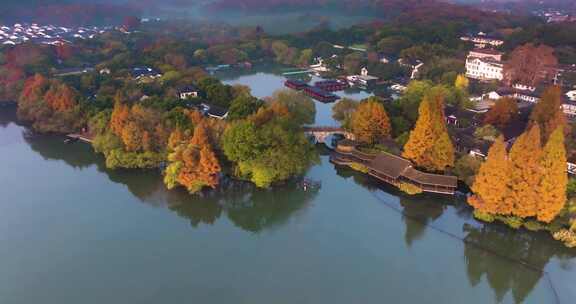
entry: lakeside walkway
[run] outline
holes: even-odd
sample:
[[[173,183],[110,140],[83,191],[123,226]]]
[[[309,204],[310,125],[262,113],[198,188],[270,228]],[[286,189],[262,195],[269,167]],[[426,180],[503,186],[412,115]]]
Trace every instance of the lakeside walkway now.
[[[71,139],[78,140],[88,143],[92,143],[93,139],[93,137],[88,134],[85,134],[74,133],[66,135],[66,137]]]
[[[428,173],[417,170],[409,160],[403,158],[389,153],[383,152],[376,154],[368,154],[357,150],[355,145],[347,141],[345,145],[339,144],[334,152],[330,155],[330,161],[338,165],[344,165],[349,166],[353,164],[359,164],[367,168],[367,174],[396,187],[406,184],[416,186],[424,192],[446,194],[453,195],[457,188],[457,177],[445,175]]]

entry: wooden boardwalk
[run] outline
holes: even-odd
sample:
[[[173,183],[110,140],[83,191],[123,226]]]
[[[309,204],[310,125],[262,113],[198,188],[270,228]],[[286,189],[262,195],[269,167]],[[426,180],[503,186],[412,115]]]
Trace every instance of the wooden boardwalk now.
[[[410,184],[418,187],[424,192],[436,193],[453,195],[457,187],[457,178],[454,176],[450,176],[438,174],[433,174],[420,171],[413,167],[412,163],[408,160],[398,156],[389,153],[381,152],[377,154],[369,154],[361,152],[354,148],[345,150],[340,149],[337,147],[335,152],[331,154],[330,161],[338,165],[344,165],[349,166],[355,163],[360,164],[366,167],[368,171],[366,173],[380,180],[397,187],[403,184]]]
[[[87,134],[83,134],[74,133],[70,134],[66,135],[68,136],[65,136],[71,139],[78,140],[88,143],[92,143],[93,139],[94,138]]]

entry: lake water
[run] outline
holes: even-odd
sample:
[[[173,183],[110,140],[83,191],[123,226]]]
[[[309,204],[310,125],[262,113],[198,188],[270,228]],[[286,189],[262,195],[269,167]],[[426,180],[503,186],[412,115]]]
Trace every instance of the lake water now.
[[[327,155],[321,155],[321,163],[308,170],[307,177],[323,182],[319,191],[304,192],[293,184],[265,191],[238,187],[202,198],[164,189],[159,175],[153,171],[110,171],[105,169],[102,159],[83,143],[65,144],[60,136],[34,136],[15,121],[13,109],[0,109],[0,156],[3,161],[0,172],[0,304],[123,303],[244,303],[248,304],[317,303],[558,303],[545,273],[552,281],[562,303],[575,303],[576,253],[565,248],[545,234],[512,231],[499,225],[483,225],[473,220],[465,204],[448,196],[406,197],[359,174],[330,164]],[[519,258],[530,266],[518,264]]]
[[[281,74],[290,68],[278,65],[264,65],[258,66],[252,69],[241,70],[237,69],[229,69],[216,72],[214,76],[218,77],[224,84],[234,85],[238,84],[247,86],[252,89],[252,93],[255,97],[262,98],[272,96],[275,91],[283,89],[288,89],[283,85],[286,78]],[[326,126],[339,126],[339,123],[332,118],[332,108],[335,103],[324,103],[314,100],[316,110],[315,125]],[[351,98],[359,101],[368,97],[373,96],[373,94],[363,91],[355,89],[351,89],[344,91],[334,92],[337,96]],[[312,76],[311,83],[320,80],[320,77]]]

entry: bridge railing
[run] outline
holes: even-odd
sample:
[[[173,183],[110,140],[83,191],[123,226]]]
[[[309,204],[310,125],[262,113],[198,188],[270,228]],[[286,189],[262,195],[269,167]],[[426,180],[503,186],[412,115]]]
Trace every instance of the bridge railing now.
[[[303,127],[303,130],[306,132],[345,132],[347,131],[340,127],[324,126],[311,126],[307,127]]]

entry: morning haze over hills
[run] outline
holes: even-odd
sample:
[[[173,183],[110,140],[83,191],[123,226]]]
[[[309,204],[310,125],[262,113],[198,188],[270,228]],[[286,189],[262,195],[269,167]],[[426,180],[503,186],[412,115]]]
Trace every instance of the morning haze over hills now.
[[[429,0],[292,0],[205,0],[172,0],[168,1],[152,0],[140,1],[126,0],[122,1],[102,0],[51,0],[43,1],[29,0],[21,1],[9,0],[3,2],[3,8],[0,14],[0,21],[10,22],[27,20],[38,22],[55,22],[72,25],[92,25],[119,22],[126,16],[151,17],[176,17],[181,18],[211,15],[216,16],[235,14],[248,14],[246,15],[293,13],[320,15],[353,15],[380,18],[389,18],[406,15],[416,18],[425,17],[430,14],[468,18],[478,18],[483,16],[470,7],[452,4],[447,1]]]

